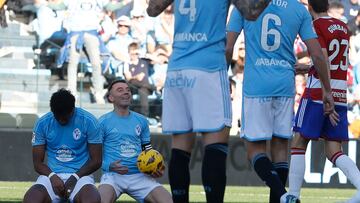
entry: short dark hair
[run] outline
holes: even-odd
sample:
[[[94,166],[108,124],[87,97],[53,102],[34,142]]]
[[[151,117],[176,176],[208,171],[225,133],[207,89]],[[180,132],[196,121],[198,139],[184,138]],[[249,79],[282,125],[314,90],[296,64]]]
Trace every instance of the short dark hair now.
[[[67,115],[71,113],[75,107],[75,98],[71,93],[70,91],[63,88],[61,88],[56,92],[52,94],[50,101],[50,106],[51,110],[55,116],[55,117]]]
[[[314,12],[319,13],[327,12],[329,8],[329,4],[328,0],[308,0],[309,5],[311,6],[314,11]]]
[[[344,9],[344,5],[339,1],[335,0],[336,1],[331,1],[329,4],[329,9],[335,8],[336,9]]]
[[[115,79],[115,80],[111,82],[107,89],[108,91],[109,92],[115,84],[120,83],[124,83],[128,85],[128,82],[126,80],[122,79]]]

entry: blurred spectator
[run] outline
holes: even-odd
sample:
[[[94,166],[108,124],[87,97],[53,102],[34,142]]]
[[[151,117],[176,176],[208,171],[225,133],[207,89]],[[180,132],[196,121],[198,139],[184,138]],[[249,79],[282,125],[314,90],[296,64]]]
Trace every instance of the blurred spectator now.
[[[156,91],[159,93],[160,93],[164,86],[166,77],[166,74],[168,66],[169,54],[166,47],[162,45],[158,45],[154,53],[152,54],[153,56],[154,57],[150,58],[152,60],[154,73],[151,76],[151,78],[153,82],[156,87]]]
[[[123,73],[124,69],[124,63],[129,61],[128,48],[129,44],[133,42],[134,40],[132,36],[130,35],[130,31],[131,21],[129,17],[125,16],[121,16],[116,20],[118,29],[116,35],[108,41],[107,47],[110,52],[112,56],[111,63],[112,69],[114,70],[116,77],[124,77]]]
[[[341,0],[342,5],[343,3],[344,9],[344,15],[348,21],[352,20],[355,16],[356,17],[360,8],[360,6],[358,0]]]
[[[156,44],[154,44],[148,48],[150,53],[152,53],[155,49],[156,45],[165,45],[170,54],[172,51],[172,47],[174,31],[174,23],[175,18],[174,17],[173,7],[174,6],[170,5],[163,11],[157,19],[155,26],[154,35]]]
[[[149,68],[150,64],[149,60],[146,60],[139,57],[140,48],[137,43],[133,42],[128,46],[128,50],[130,59],[129,62],[125,63],[124,68],[124,72],[125,78],[129,83],[130,88],[131,88],[133,93],[139,95],[140,103],[141,108],[140,113],[148,117],[149,115],[149,111],[148,96],[152,94],[152,92],[156,89],[154,85],[150,84],[149,79]]]
[[[358,12],[357,16],[352,19],[347,23],[349,24],[347,24],[352,36],[354,36],[360,34],[360,12]]]
[[[39,39],[39,45],[40,45],[46,40],[50,38],[53,41],[61,40],[64,41],[66,37],[66,32],[63,27],[63,12],[53,10],[47,6],[48,1],[44,0],[35,0],[34,4],[36,8],[37,21],[34,24],[33,22],[34,30],[38,35]],[[54,2],[51,0],[49,0],[49,2]]]
[[[145,16],[145,11],[143,10],[135,9],[137,10],[133,10],[130,12],[131,18],[131,34],[134,39],[140,44],[140,54],[143,58],[147,52],[147,44],[148,26],[146,25]]]
[[[345,16],[344,15],[344,6],[341,2],[337,1],[333,1],[329,3],[328,14],[331,17],[341,20],[346,23],[347,23],[348,18],[347,20]]]
[[[102,13],[100,13],[100,29],[99,33],[101,37],[101,38],[105,44],[116,34],[117,30],[117,26],[113,19],[114,15],[114,13],[103,8]]]

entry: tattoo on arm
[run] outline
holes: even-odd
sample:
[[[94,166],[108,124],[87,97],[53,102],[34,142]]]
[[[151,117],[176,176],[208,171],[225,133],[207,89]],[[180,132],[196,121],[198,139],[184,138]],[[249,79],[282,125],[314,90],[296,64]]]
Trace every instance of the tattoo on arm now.
[[[150,0],[149,3],[147,10],[148,15],[152,17],[156,17],[157,16],[169,6],[175,0]]]

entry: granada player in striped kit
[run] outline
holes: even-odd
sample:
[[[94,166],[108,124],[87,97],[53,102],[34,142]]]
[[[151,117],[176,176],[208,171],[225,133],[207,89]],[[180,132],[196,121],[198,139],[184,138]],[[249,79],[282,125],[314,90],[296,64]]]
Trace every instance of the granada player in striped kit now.
[[[315,20],[313,22],[320,43],[322,47],[323,53],[328,58],[328,62],[331,81],[332,94],[334,98],[336,112],[324,117],[322,101],[322,91],[319,79],[314,67],[310,68],[307,86],[301,100],[299,109],[296,115],[294,126],[295,136],[292,143],[291,154],[291,160],[289,176],[289,194],[299,197],[305,171],[305,152],[309,141],[321,138],[325,139],[325,150],[327,158],[340,169],[358,190],[360,190],[360,173],[355,163],[346,155],[342,152],[342,142],[348,140],[347,100],[346,98],[348,58],[349,48],[349,32],[346,25],[340,20],[327,16],[328,4],[328,0],[309,0],[309,10],[312,14]],[[347,202],[360,202],[360,192],[358,192]]]

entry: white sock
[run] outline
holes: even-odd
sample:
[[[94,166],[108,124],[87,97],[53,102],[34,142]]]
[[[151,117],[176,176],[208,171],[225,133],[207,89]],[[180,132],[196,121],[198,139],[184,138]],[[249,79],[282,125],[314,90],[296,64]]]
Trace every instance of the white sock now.
[[[292,148],[291,151],[291,157],[289,173],[289,191],[288,193],[295,196],[299,199],[301,187],[303,182],[305,171],[305,150],[296,148]]]
[[[343,154],[336,159],[335,164],[345,175],[356,188],[359,192],[360,190],[360,172],[356,165],[349,157],[344,154]]]

